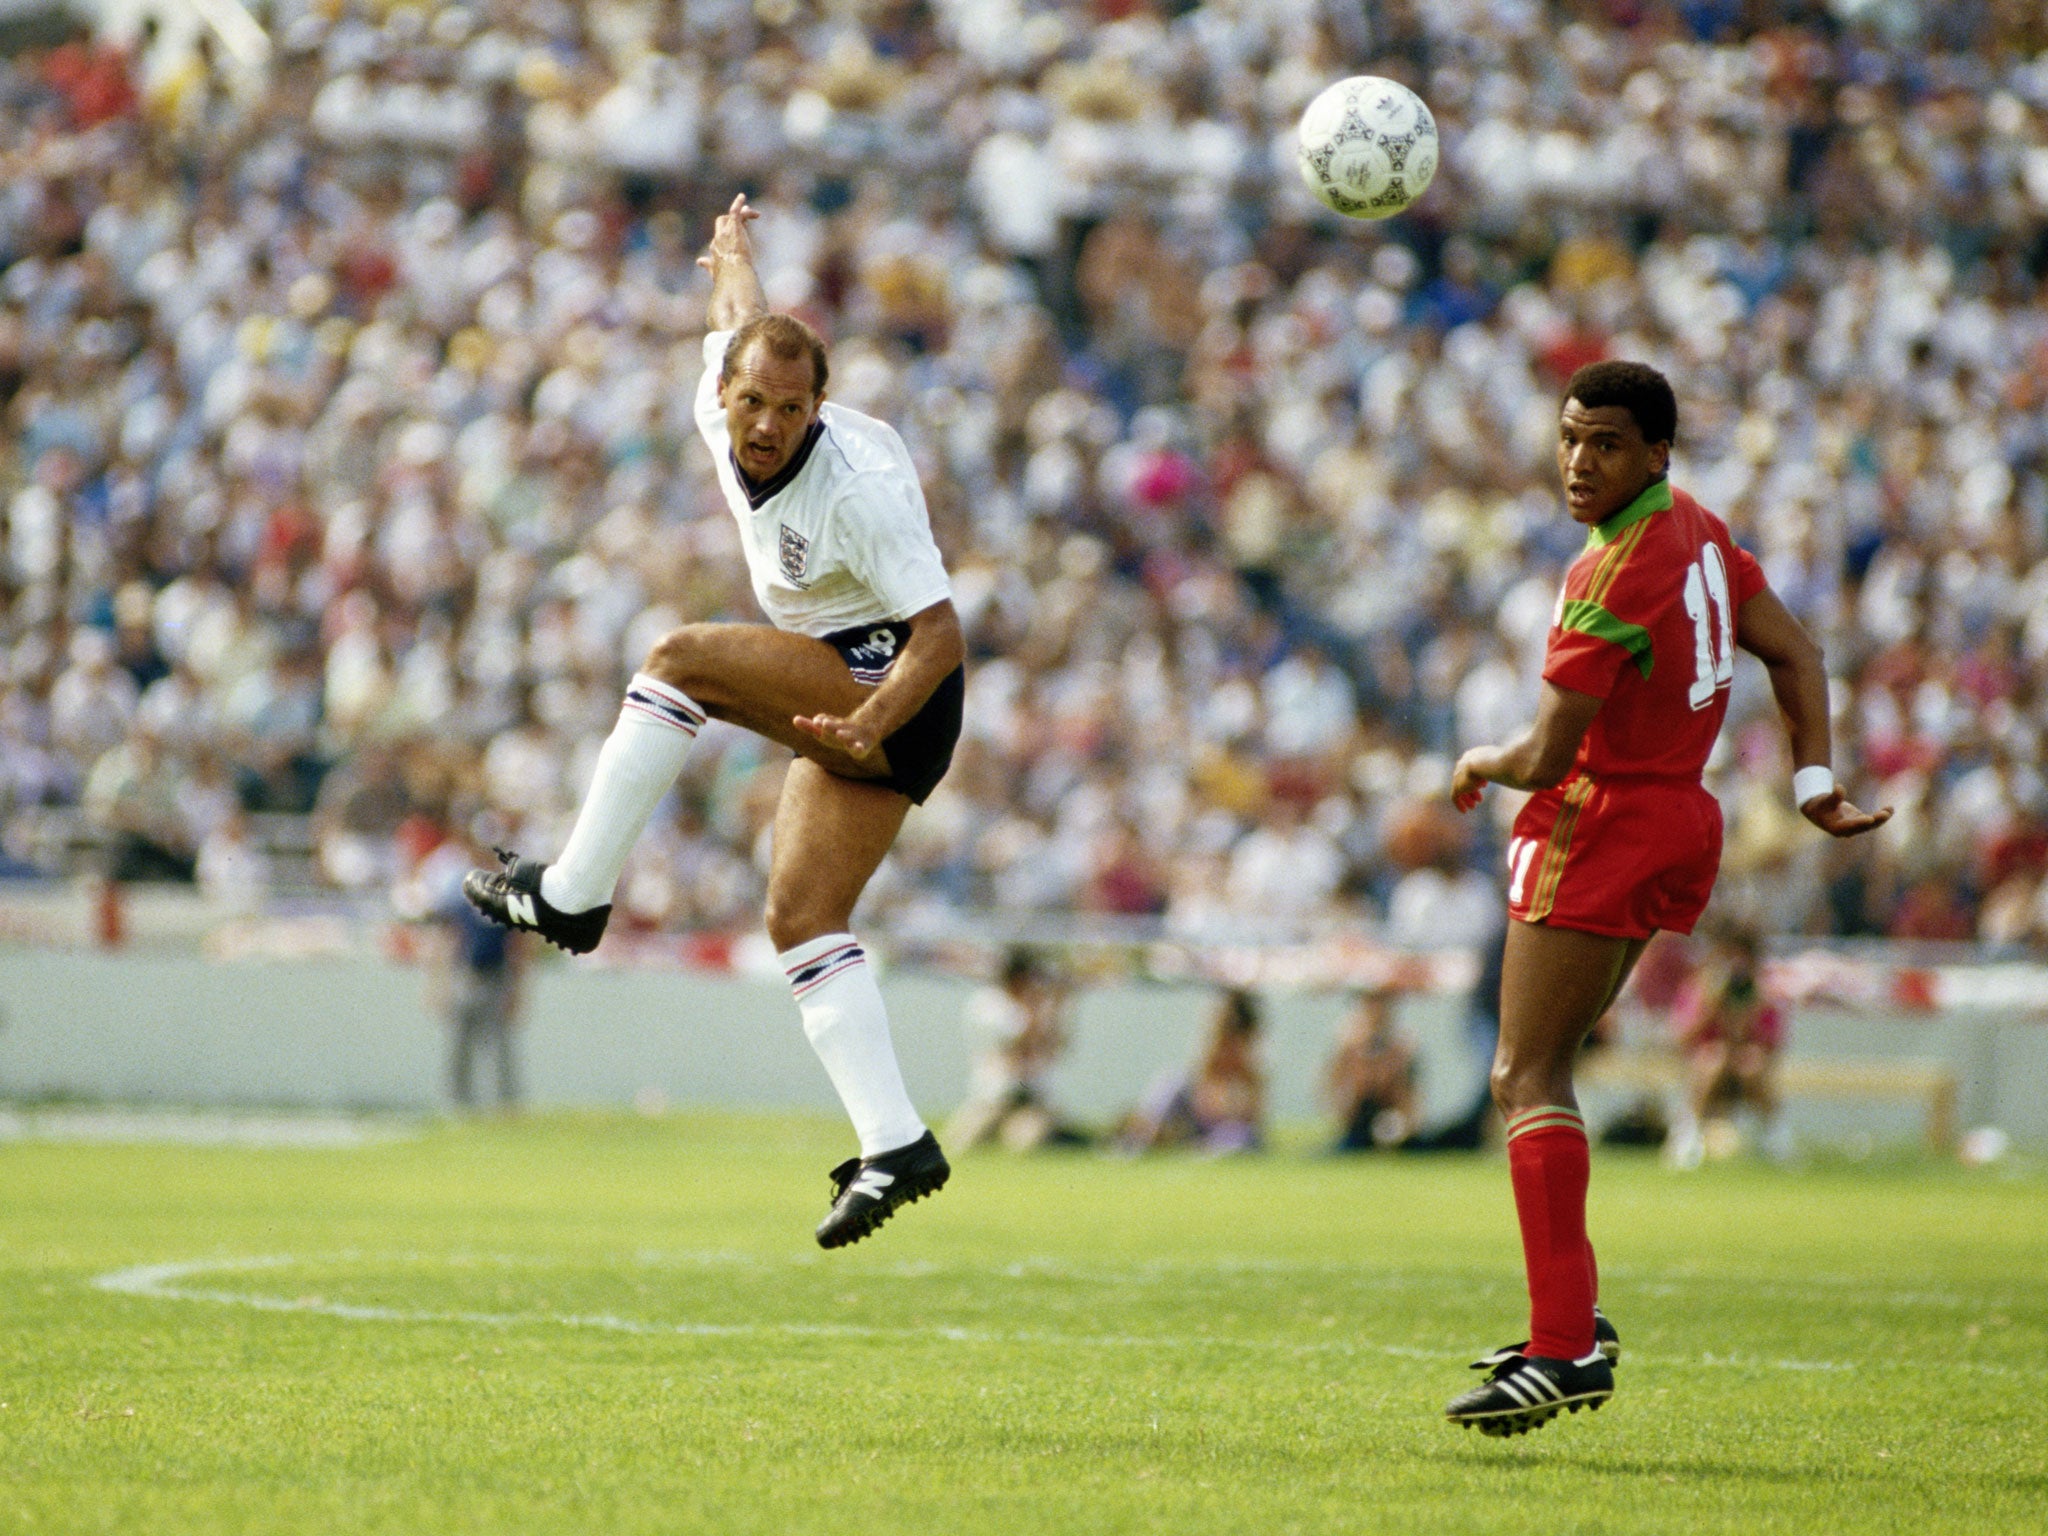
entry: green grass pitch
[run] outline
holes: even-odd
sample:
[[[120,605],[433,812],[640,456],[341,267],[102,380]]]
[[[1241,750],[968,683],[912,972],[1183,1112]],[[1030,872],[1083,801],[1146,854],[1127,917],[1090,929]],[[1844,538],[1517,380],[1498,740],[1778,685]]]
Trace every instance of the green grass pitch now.
[[[846,1134],[821,1120],[698,1114],[655,1119],[571,1116],[433,1126],[416,1138],[336,1151],[13,1143],[0,1153],[0,1532],[230,1533],[931,1533],[1615,1532],[2020,1533],[2048,1531],[2048,1187],[2037,1166],[1975,1171],[1916,1162],[1778,1170],[1735,1163],[1677,1176],[1638,1156],[1596,1156],[1593,1213],[1606,1305],[1624,1335],[1616,1398],[1509,1442],[1451,1428],[1439,1415],[1477,1352],[1520,1335],[1525,1315],[1506,1172],[1499,1158],[1325,1161],[1294,1153],[1231,1161],[962,1158],[951,1186],[852,1250],[822,1255],[809,1240]]]

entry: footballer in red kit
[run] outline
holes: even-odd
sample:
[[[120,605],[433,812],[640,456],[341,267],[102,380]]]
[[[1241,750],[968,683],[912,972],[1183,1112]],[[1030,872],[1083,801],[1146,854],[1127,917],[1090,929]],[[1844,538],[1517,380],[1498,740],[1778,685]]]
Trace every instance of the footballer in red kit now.
[[[1719,519],[1667,480],[1677,423],[1676,399],[1666,378],[1645,364],[1609,360],[1579,369],[1565,388],[1556,453],[1567,505],[1588,539],[1568,572],[1550,630],[1536,721],[1511,744],[1470,749],[1455,766],[1451,793],[1459,811],[1473,810],[1489,783],[1531,792],[1509,840],[1509,924],[1492,1092],[1504,1119],[1531,1306],[1530,1337],[1475,1361],[1488,1378],[1447,1405],[1450,1421],[1503,1436],[1539,1427],[1566,1409],[1597,1408],[1612,1395],[1619,1334],[1598,1307],[1597,1267],[1584,1225],[1590,1149],[1572,1084],[1572,1060],[1658,929],[1689,933],[1708,902],[1720,860],[1721,812],[1700,777],[1725,715],[1738,648],[1764,663],[1799,766],[1791,791],[1803,816],[1839,838],[1873,830],[1891,812],[1861,813],[1832,780],[1827,679],[1820,650]]]
[[[1557,687],[1604,701],[1585,732],[1567,782],[1533,797],[1518,819],[1509,850],[1511,916],[1636,940],[1663,928],[1689,934],[1711,894],[1721,843],[1719,806],[1701,784],[1701,773],[1725,714],[1734,671],[1735,613],[1766,585],[1755,559],[1733,543],[1724,522],[1658,478],[1620,511],[1589,530],[1586,547],[1567,574],[1552,627],[1542,676]]]

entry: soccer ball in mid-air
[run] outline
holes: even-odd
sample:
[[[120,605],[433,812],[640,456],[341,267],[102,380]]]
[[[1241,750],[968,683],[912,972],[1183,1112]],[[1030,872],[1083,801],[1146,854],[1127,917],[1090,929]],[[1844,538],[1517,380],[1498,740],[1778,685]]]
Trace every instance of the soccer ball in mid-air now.
[[[1347,218],[1383,219],[1406,208],[1429,186],[1438,165],[1439,143],[1436,125],[1427,105],[1405,86],[1379,76],[1356,76],[1339,81],[1316,95],[1304,112],[1298,128],[1298,166],[1308,187],[1327,206]]]

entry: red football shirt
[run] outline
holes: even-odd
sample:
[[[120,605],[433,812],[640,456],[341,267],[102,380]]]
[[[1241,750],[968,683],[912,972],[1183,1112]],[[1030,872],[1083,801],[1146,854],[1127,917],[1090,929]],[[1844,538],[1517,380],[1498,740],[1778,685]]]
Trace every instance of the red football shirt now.
[[[1605,699],[1581,744],[1574,769],[1594,776],[1643,775],[1699,778],[1725,715],[1735,662],[1735,613],[1767,584],[1756,559],[1735,545],[1724,521],[1660,479],[1624,509],[1588,531],[1587,545],[1568,571],[1547,643],[1543,677],[1552,684]]]

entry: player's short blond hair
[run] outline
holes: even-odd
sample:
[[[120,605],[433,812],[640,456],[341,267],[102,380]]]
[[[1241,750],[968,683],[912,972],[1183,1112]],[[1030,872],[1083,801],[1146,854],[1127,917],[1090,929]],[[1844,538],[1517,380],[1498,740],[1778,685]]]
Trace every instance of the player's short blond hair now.
[[[745,356],[747,348],[758,343],[773,356],[790,362],[808,354],[813,366],[815,397],[823,394],[828,373],[825,343],[813,328],[794,316],[776,311],[752,316],[737,329],[724,354],[719,380],[721,387],[729,380],[739,360]]]

